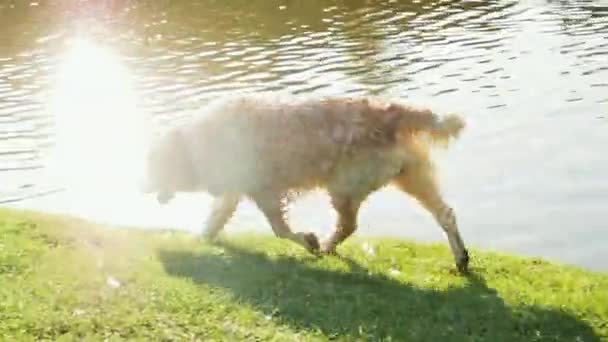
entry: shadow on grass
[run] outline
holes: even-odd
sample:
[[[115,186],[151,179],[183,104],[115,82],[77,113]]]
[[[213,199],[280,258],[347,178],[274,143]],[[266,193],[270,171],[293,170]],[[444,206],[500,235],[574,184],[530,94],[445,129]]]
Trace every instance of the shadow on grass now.
[[[160,250],[159,255],[167,273],[173,276],[189,278],[196,283],[222,287],[232,291],[237,300],[253,307],[273,319],[294,329],[318,330],[329,337],[355,337],[372,340],[385,339],[389,337],[393,340],[427,340],[431,341],[456,340],[490,340],[509,341],[530,340],[600,341],[588,325],[565,312],[553,309],[533,306],[508,307],[493,289],[487,287],[480,276],[470,275],[466,285],[445,290],[436,290],[415,287],[381,275],[369,275],[366,269],[353,260],[342,258],[350,267],[350,272],[330,271],[316,268],[296,259],[287,257],[269,258],[266,254],[244,249],[224,243],[226,254],[218,255],[168,250]]]

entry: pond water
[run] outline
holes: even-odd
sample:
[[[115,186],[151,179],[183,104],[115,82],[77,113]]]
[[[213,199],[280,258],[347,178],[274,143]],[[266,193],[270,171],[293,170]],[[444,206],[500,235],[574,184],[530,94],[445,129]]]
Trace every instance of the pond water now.
[[[168,226],[198,232],[207,212],[210,198],[206,194],[181,196],[166,207],[136,192],[137,166],[149,132],[175,125],[212,98],[236,91],[279,90],[302,94],[378,95],[403,99],[442,111],[460,111],[469,125],[460,140],[447,150],[434,153],[445,198],[456,210],[464,240],[472,246],[541,257],[608,271],[608,160],[605,150],[608,145],[608,1],[496,1],[246,0],[185,0],[25,1],[9,0],[0,2],[0,202],[1,206],[69,213],[105,222],[153,228]],[[389,188],[373,195],[361,210],[359,234],[387,235],[422,241],[445,241],[444,236],[428,213],[406,196]],[[312,194],[297,202],[290,215],[294,228],[328,232],[335,218],[325,194]],[[227,230],[254,229],[270,233],[270,227],[251,203],[243,203]]]

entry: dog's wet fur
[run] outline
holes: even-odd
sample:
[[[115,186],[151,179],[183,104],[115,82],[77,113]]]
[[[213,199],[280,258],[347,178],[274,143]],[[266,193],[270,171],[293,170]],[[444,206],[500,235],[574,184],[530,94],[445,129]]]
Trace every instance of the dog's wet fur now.
[[[146,191],[156,193],[159,201],[166,204],[175,193],[204,191],[216,197],[204,231],[206,238],[214,239],[230,218],[243,196],[251,199],[265,215],[276,236],[293,241],[316,255],[334,253],[337,246],[356,230],[358,208],[371,193],[391,184],[412,196],[433,215],[437,223],[445,232],[458,269],[467,272],[469,256],[458,230],[454,210],[442,200],[429,151],[431,144],[447,145],[451,140],[458,137],[465,125],[462,118],[455,114],[440,116],[428,109],[376,98],[334,97],[315,98],[281,94],[244,94],[227,97],[212,101],[187,123],[168,130],[151,148],[148,155]],[[315,234],[307,232],[294,232],[285,220],[286,205],[296,195],[314,189],[326,190],[338,215],[335,230],[327,240],[319,242]]]

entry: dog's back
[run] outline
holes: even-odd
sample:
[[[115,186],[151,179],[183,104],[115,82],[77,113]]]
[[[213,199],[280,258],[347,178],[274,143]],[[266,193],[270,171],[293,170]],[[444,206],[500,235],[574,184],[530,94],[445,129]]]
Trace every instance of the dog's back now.
[[[358,169],[359,176],[353,176],[352,182],[362,182],[362,177],[385,178],[396,172],[408,158],[408,152],[403,144],[420,125],[431,113],[414,113],[412,109],[368,99],[330,98],[319,99],[302,98],[286,95],[243,95],[214,102],[204,111],[195,127],[206,164],[218,170],[208,181],[224,191],[247,193],[270,189],[274,191],[309,189],[316,186],[325,187],[336,178],[336,172],[346,172],[346,168]],[[387,163],[388,169],[381,169]],[[381,183],[385,180],[377,179]]]

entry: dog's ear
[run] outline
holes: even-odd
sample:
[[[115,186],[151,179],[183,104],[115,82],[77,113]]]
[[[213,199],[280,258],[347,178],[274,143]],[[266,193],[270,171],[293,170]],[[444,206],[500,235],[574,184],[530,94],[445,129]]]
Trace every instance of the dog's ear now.
[[[166,132],[162,138],[162,148],[164,149],[165,157],[168,158],[168,162],[170,161],[174,163],[179,161],[177,159],[181,158],[183,153],[183,138],[178,130],[171,130]]]

